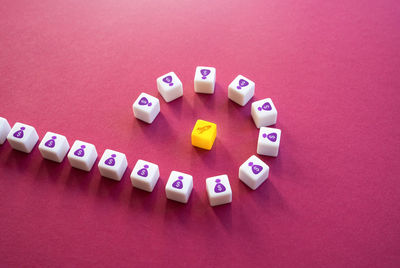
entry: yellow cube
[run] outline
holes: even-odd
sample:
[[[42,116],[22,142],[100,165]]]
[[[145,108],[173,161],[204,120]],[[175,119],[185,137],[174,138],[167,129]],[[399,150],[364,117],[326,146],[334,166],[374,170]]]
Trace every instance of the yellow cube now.
[[[197,121],[192,132],[191,137],[192,144],[193,146],[209,150],[211,149],[215,140],[217,132],[217,128],[216,124],[202,120],[197,120]]]

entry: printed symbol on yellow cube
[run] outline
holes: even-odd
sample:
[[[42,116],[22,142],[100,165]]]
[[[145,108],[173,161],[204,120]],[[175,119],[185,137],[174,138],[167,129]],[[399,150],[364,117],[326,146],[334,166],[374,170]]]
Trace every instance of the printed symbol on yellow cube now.
[[[209,150],[211,149],[215,140],[217,132],[217,128],[216,124],[202,120],[197,120],[197,121],[192,132],[191,137],[192,144],[193,146]]]

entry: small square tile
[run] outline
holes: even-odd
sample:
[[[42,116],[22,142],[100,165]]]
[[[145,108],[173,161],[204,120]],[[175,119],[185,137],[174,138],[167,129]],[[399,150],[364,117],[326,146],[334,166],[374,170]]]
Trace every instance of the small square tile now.
[[[160,176],[159,169],[158,165],[155,164],[147,161],[142,160],[138,160],[130,176],[132,184],[134,187],[150,192],[152,192]]]
[[[160,112],[160,104],[158,99],[157,98],[145,93],[141,93],[134,103],[133,105],[133,109],[134,115],[136,118],[141,120],[147,123],[151,124]]]
[[[26,153],[30,153],[36,144],[39,138],[39,137],[34,127],[30,126],[31,125],[24,124],[17,122],[13,127],[9,133],[7,137],[7,139],[12,148]]]
[[[210,67],[198,66],[196,69],[194,80],[194,89],[196,93],[211,94],[215,93],[214,92],[216,79],[216,70],[214,67]]]
[[[265,127],[261,127],[259,133],[258,141],[257,146],[257,153],[261,155],[264,155],[276,157],[278,155],[280,143],[281,135],[281,131],[280,129]]]
[[[106,149],[103,154],[98,164],[98,166],[100,173],[103,177],[109,178],[118,181],[120,181],[128,165],[127,159],[125,154],[120,152],[108,149]]]
[[[95,146],[92,144],[78,140],[76,140],[70,150],[67,157],[72,167],[86,171],[90,171],[94,164],[96,160],[98,155]]]
[[[267,99],[260,100],[252,103],[251,110],[251,114],[254,122],[257,128],[268,126],[276,124],[277,118],[277,114],[278,114],[274,104],[270,98],[265,98]]]
[[[183,88],[182,83],[174,72],[170,72],[158,78],[157,79],[157,87],[159,92],[166,102],[170,102],[182,96],[183,94]]]
[[[193,146],[208,150],[212,150],[211,149],[216,138],[217,132],[217,125],[213,123],[207,121],[201,120],[197,120],[191,134],[191,141]]]
[[[3,144],[7,138],[7,136],[11,130],[11,128],[8,122],[5,118],[0,117],[0,144]]]
[[[239,171],[239,179],[253,190],[257,189],[268,177],[269,173],[269,166],[266,164],[260,159],[257,156],[253,155],[240,166]]]
[[[62,162],[66,155],[70,147],[70,146],[65,136],[51,132],[47,132],[42,140],[39,145],[39,150],[43,158],[54,161],[59,163]]]
[[[183,203],[187,203],[193,188],[193,178],[191,175],[176,171],[172,171],[169,178],[165,188],[167,198],[175,201]]]
[[[230,99],[236,103],[242,106],[246,105],[249,100],[254,96],[255,90],[255,83],[249,79],[241,75],[238,75],[231,83],[228,88],[228,98]]]
[[[209,200],[211,206],[215,206],[230,203],[232,202],[232,191],[230,185],[229,180],[227,175],[221,175],[219,176],[211,177],[206,179],[206,188]]]

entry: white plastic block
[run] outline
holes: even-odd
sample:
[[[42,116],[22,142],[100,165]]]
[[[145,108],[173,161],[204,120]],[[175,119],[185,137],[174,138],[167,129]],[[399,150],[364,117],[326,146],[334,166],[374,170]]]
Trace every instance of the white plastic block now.
[[[277,111],[275,106],[270,98],[265,98],[267,99],[260,100],[252,103],[251,110],[251,114],[254,122],[257,128],[268,126],[276,124],[277,118]]]
[[[194,91],[197,93],[212,94],[214,93],[216,78],[216,70],[214,67],[210,67],[198,66],[196,69],[194,80]]]
[[[133,112],[135,117],[147,123],[151,124],[160,112],[160,104],[158,98],[157,98],[145,93],[141,93],[134,103],[133,106]]]
[[[11,128],[8,122],[5,118],[0,117],[0,144],[3,144],[5,141],[11,129]]]
[[[249,79],[241,75],[238,75],[231,83],[228,88],[228,98],[240,105],[242,106],[246,105],[249,100],[254,96],[255,88],[255,83]]]
[[[183,203],[187,203],[193,188],[193,178],[191,175],[176,171],[172,171],[169,178],[165,188],[167,198],[171,200],[172,200]]]
[[[269,166],[256,156],[254,155],[253,155],[241,165],[239,169],[239,179],[252,189],[254,190],[258,188],[268,177],[269,173]]]
[[[7,139],[13,149],[21,151],[26,153],[30,153],[36,144],[39,138],[37,133],[34,127],[24,124],[17,122],[13,127],[9,133],[7,137]]]
[[[219,176],[211,177],[206,179],[206,188],[209,200],[211,206],[215,206],[233,202],[232,201],[232,191],[230,185],[229,180],[227,175],[221,175]]]
[[[73,145],[67,156],[70,163],[72,167],[86,171],[90,171],[94,164],[96,160],[98,155],[96,149],[94,145],[89,143],[77,140],[76,140]]]
[[[103,154],[98,164],[98,166],[100,173],[103,177],[109,178],[118,181],[120,181],[128,165],[127,159],[125,154],[113,150],[107,149],[106,149]]]
[[[43,158],[54,161],[59,163],[62,162],[66,155],[70,147],[70,146],[65,136],[51,132],[47,132],[42,140],[39,145],[39,150]]]
[[[142,160],[138,160],[130,176],[132,184],[135,187],[145,191],[152,192],[160,176],[159,169],[158,165],[155,164],[147,161]]]
[[[280,129],[265,127],[261,127],[259,133],[257,148],[257,153],[261,155],[264,155],[276,157],[278,155],[280,142],[281,135],[281,131]]]
[[[157,87],[159,92],[166,102],[169,102],[174,100],[182,96],[183,96],[183,88],[182,83],[174,72],[170,72],[158,78],[157,79]]]

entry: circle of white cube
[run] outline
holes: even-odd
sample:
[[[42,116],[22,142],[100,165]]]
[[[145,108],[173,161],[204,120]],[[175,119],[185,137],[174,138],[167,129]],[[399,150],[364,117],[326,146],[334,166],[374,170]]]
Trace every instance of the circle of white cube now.
[[[65,136],[52,132],[47,132],[40,143],[38,148],[43,158],[60,163],[67,157],[72,167],[89,172],[92,168],[98,156],[95,146],[90,143],[76,140],[71,148]],[[277,110],[270,97],[253,102],[251,106],[251,115],[256,126],[259,130],[257,145],[257,154],[277,157],[281,136],[281,129],[268,127],[277,123]],[[39,137],[34,127],[29,125],[18,122],[11,128],[8,122],[5,118],[0,117],[0,146],[7,139],[13,149],[26,153],[30,153],[38,141]],[[252,155],[240,166],[238,176],[241,181],[253,190],[257,189],[269,176],[269,166],[256,156]],[[99,171],[102,176],[113,180],[120,181],[129,165],[125,154],[106,148],[98,164]],[[152,192],[160,176],[158,165],[144,160],[139,159],[132,171],[130,176],[133,187],[150,192]],[[171,200],[183,203],[187,203],[193,188],[193,176],[177,171],[172,171],[165,187],[166,197]],[[206,190],[211,207],[232,202],[232,192],[227,174],[206,178]],[[136,118],[149,124],[153,123],[160,111],[160,103],[159,99],[146,93],[142,92],[132,105],[133,113]],[[228,88],[228,98],[242,107],[246,105],[255,94],[255,82],[239,74],[230,84]],[[167,103],[183,96],[183,84],[174,72],[170,72],[156,79],[158,91]],[[213,94],[215,89],[216,69],[212,67],[198,66],[195,71],[194,84],[194,92],[204,94]]]

